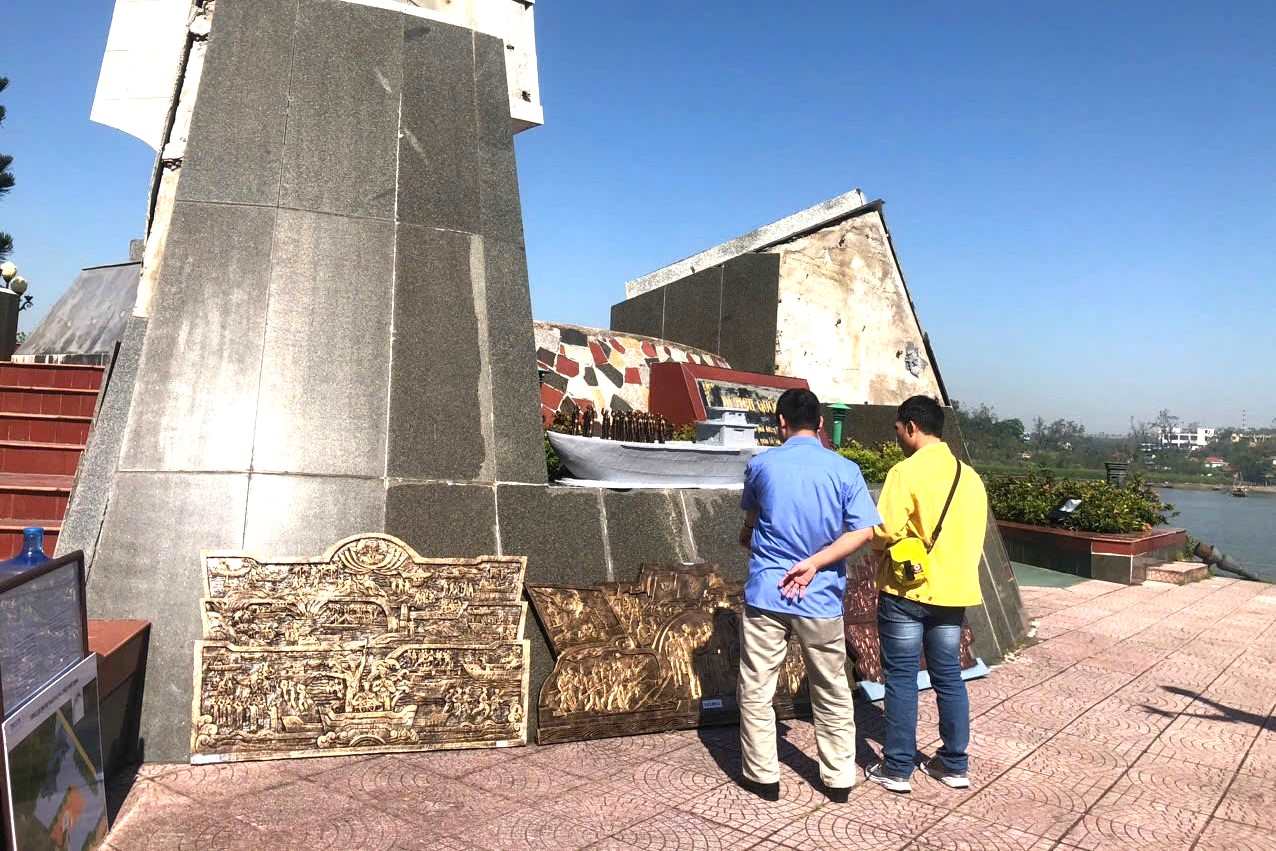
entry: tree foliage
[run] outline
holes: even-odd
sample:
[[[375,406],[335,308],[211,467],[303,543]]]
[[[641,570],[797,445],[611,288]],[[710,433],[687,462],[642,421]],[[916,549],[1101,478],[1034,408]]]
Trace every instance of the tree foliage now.
[[[853,440],[837,449],[839,454],[857,464],[867,482],[876,483],[884,482],[887,474],[892,467],[904,459],[903,452],[896,443],[885,443],[876,448],[866,447]]]
[[[4,196],[15,185],[15,180],[10,168],[13,160],[12,156],[0,153],[0,197]],[[0,231],[0,261],[6,260],[13,250],[13,242],[11,236],[7,233]],[[9,83],[8,78],[0,77],[0,92],[4,91]],[[4,106],[0,104],[0,125],[4,121],[6,114]]]

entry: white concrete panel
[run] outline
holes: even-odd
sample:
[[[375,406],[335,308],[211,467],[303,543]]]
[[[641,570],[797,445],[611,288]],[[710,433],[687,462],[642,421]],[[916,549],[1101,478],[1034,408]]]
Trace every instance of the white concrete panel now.
[[[185,31],[190,12],[190,0],[117,0],[109,33],[90,119],[137,137],[157,151],[161,145],[165,122],[173,96],[185,42]]]
[[[872,210],[768,250],[781,255],[776,352],[776,373],[804,377],[821,400],[860,404],[898,405],[908,397],[919,394],[941,397],[934,369],[927,356],[924,339],[893,254],[880,211]]]
[[[794,214],[761,227],[751,232],[628,282],[626,286],[626,297],[630,299],[688,276],[698,271],[715,266],[747,253],[763,249],[801,233],[813,230],[843,219],[865,205],[865,197],[859,189],[855,189]]]

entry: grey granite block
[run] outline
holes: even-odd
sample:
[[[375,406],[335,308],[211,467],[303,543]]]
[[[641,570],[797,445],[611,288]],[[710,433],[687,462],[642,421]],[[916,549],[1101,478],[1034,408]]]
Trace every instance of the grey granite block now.
[[[283,472],[380,477],[385,470],[391,287],[395,233],[392,223],[280,209],[276,229],[276,244],[267,306],[263,369],[252,469],[259,472]]]
[[[478,124],[478,173],[481,231],[486,239],[522,245],[524,234],[506,76],[506,46],[501,39],[476,32],[474,41],[475,84]]]
[[[528,564],[525,585],[559,585],[577,587],[593,586],[611,580],[605,555],[600,492],[594,489],[525,485],[498,485],[497,500],[502,553],[506,555],[527,556]],[[553,668],[554,658],[533,609],[528,618],[525,634],[531,643],[531,657],[529,699],[533,734],[541,687]]]
[[[614,331],[656,337],[663,337],[664,321],[665,290],[663,287],[611,306],[610,328]]]
[[[497,554],[495,485],[428,483],[392,483],[387,487],[385,531],[402,539],[424,556],[465,558]]]
[[[199,108],[194,111],[177,194],[178,199],[268,205],[278,203],[285,130],[288,118],[288,94],[298,0],[226,0],[218,3],[202,72],[198,97]]]
[[[772,373],[775,369],[779,282],[779,255],[763,253],[741,255],[722,266],[722,294],[719,353],[736,369]]]
[[[534,340],[526,330],[533,325],[525,253],[521,244],[505,243],[489,239],[484,241],[484,305],[486,309],[486,343],[491,385],[493,429],[494,476],[498,481],[544,483],[546,479]]]
[[[272,557],[318,557],[338,541],[357,534],[383,531],[385,519],[386,487],[383,479],[363,478],[302,476],[254,473],[250,476],[243,549],[261,558]]]
[[[251,426],[256,409],[265,317],[262,302],[268,287],[275,210],[261,207],[178,202],[174,209],[162,271],[155,295],[133,395],[138,405],[130,414],[120,461],[121,469],[184,471],[247,471],[252,453],[253,437]]]
[[[1092,554],[1090,558],[1090,577],[1097,580],[1128,585],[1142,584],[1146,577],[1146,569],[1144,566],[1141,577],[1135,569],[1135,562],[1133,557],[1124,555]]]
[[[642,490],[629,492],[609,491],[604,494],[604,501],[609,549],[613,571],[617,581],[633,581],[639,574],[641,565],[645,563],[675,564],[694,560],[685,517],[676,493],[668,491]]]
[[[336,0],[307,0],[299,5],[291,75],[291,90],[279,206],[357,216],[390,218],[394,212],[400,97],[402,89],[404,16],[399,13]]]
[[[142,727],[146,761],[183,762],[188,758],[191,721],[194,641],[200,637],[199,600],[205,593],[201,552],[208,550],[237,550],[241,547],[248,482],[247,474],[122,473],[117,474],[88,591],[89,614],[96,618],[136,618],[152,621]]]
[[[394,333],[390,404],[391,412],[387,474],[392,477],[462,480],[492,478],[491,457],[492,423],[480,400],[490,392],[481,368],[480,327],[476,311],[473,276],[482,270],[483,256],[472,235],[402,224],[398,228],[394,313]],[[525,331],[519,339],[531,338]]]
[[[666,286],[663,332],[661,336],[668,340],[718,353],[720,345],[719,336],[722,288],[722,266],[717,266],[696,273]],[[753,333],[763,332],[766,328],[756,328]]]
[[[148,321],[142,317],[130,317],[126,323],[118,354],[109,367],[97,414],[78,468],[67,511],[63,519],[54,555],[59,556],[77,550],[84,551],[86,568],[91,572],[97,544],[107,506],[112,481],[120,456]]]
[[[502,554],[528,556],[527,584],[586,586],[610,580],[604,545],[600,493],[597,489],[503,484],[496,489]]]
[[[697,560],[718,564],[724,576],[742,581],[748,576],[749,551],[738,543],[738,537],[744,518],[740,505],[741,491],[729,490],[686,490],[674,494],[681,500],[694,542]]]
[[[397,216],[403,222],[478,234],[480,228],[480,212],[477,108],[475,104],[473,34],[469,29],[409,17],[403,35],[404,84],[399,149],[399,198]],[[508,125],[508,98],[506,94],[506,112]]]
[[[1018,645],[1020,638],[1011,625],[1002,607],[987,559],[981,558],[978,571],[982,602],[981,607],[991,627],[991,636],[995,640],[998,651],[992,660],[985,659],[985,661],[1000,660],[1003,653]]]

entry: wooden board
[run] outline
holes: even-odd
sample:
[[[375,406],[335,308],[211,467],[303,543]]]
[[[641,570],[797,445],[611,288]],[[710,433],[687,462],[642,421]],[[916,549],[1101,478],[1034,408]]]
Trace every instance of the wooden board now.
[[[521,602],[525,558],[485,556],[473,559],[424,558],[392,536],[368,534],[341,541],[320,558],[264,561],[242,553],[207,553],[204,558],[207,597],[201,603],[205,641],[196,644],[191,746],[193,763],[361,753],[526,744],[529,643],[523,639],[527,603]]]
[[[739,719],[734,695],[739,663],[739,621],[743,592],[742,583],[724,580],[714,565],[644,565],[637,582],[605,584],[586,588],[531,586],[527,591],[557,660],[539,695],[538,740],[540,744],[692,728],[704,725],[734,723]],[[775,699],[777,716],[791,718],[810,704],[799,643],[792,638]]]

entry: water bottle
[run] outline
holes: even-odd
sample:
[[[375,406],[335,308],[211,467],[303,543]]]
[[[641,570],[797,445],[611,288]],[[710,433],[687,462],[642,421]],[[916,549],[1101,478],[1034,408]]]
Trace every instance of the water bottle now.
[[[14,557],[0,563],[0,575],[11,575],[22,572],[34,566],[50,560],[43,550],[44,529],[40,527],[28,527],[23,530],[23,543],[21,551]]]

